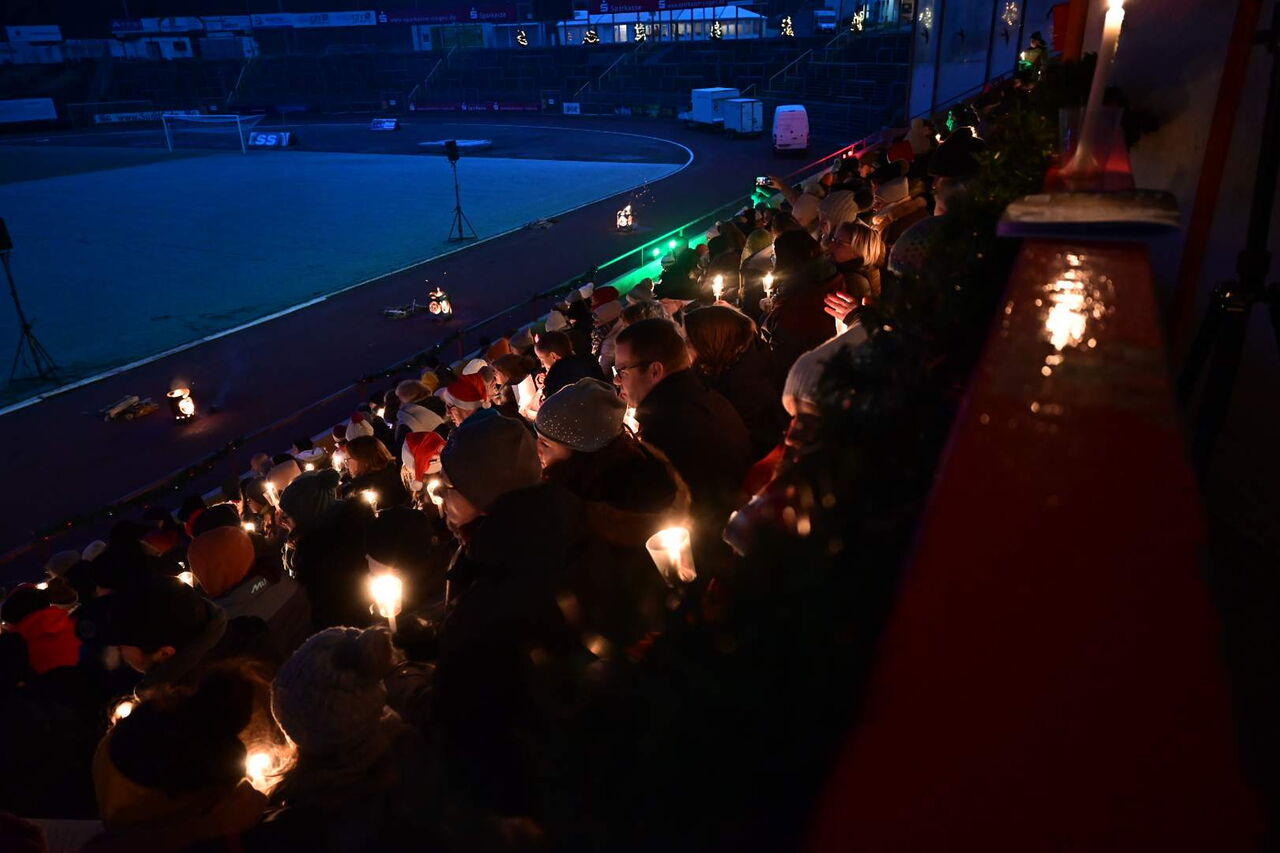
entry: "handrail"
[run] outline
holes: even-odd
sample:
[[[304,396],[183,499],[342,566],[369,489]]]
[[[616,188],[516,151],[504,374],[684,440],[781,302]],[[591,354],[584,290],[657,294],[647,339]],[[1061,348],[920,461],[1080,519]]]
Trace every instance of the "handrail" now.
[[[808,49],[793,60],[769,78],[767,88],[772,89],[773,80],[817,50],[826,50],[839,41],[847,34],[842,30],[821,47]]]
[[[604,79],[615,67],[634,53],[634,48],[631,52],[622,52],[594,81],[589,80],[585,83],[575,92],[573,97],[576,98],[585,90],[589,88],[593,83],[597,84],[601,83]]]

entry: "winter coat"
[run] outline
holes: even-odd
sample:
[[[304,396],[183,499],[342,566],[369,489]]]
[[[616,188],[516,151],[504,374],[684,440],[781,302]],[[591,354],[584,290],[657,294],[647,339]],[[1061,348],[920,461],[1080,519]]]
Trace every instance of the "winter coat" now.
[[[607,381],[596,358],[590,355],[589,350],[587,355],[574,354],[557,360],[547,372],[543,385],[543,399],[551,397],[555,392],[584,378],[591,378]]]
[[[435,683],[435,718],[451,779],[479,806],[508,814],[531,814],[546,760],[540,753],[541,733],[551,717],[539,699],[575,655],[587,656],[580,637],[563,615],[573,599],[562,598],[588,546],[581,501],[562,487],[546,484],[511,492],[498,498],[487,514],[470,525],[448,576],[452,609],[441,627]]]
[[[741,483],[753,459],[750,437],[741,417],[721,394],[706,387],[691,368],[668,375],[659,382],[635,409],[641,438],[664,453],[690,488],[695,525],[701,527],[700,535],[718,541],[718,531],[731,511],[737,508],[743,497],[740,492]]]
[[[267,625],[262,619],[254,616],[238,616],[232,620],[215,602],[204,599],[207,613],[200,633],[191,641],[176,649],[174,655],[149,667],[137,685],[136,691],[141,697],[157,688],[178,684],[193,684],[204,669],[213,663],[231,658],[246,657],[269,661],[273,659]]]
[[[878,268],[864,266],[860,257],[835,265],[844,280],[843,292],[858,298],[879,299],[881,290],[880,272]]]
[[[820,344],[835,334],[834,319],[825,312],[825,297],[830,293],[842,290],[844,279],[826,258],[817,258],[793,275],[781,275],[772,307],[763,324],[774,353],[775,380],[780,384],[791,364],[804,352]]]
[[[706,385],[723,396],[739,414],[748,431],[753,462],[768,454],[779,443],[788,422],[788,417],[781,403],[780,387],[775,384],[776,371],[773,366],[773,356],[770,350],[761,344],[754,344],[726,369],[717,374],[699,373]]]
[[[323,760],[312,767],[304,755],[271,796],[277,806],[269,811],[261,823],[241,836],[242,849],[248,853],[275,851],[313,851],[317,853],[343,853],[356,850],[402,851],[435,849],[430,836],[440,828],[438,779],[421,735],[390,714],[382,721],[388,736],[387,747],[358,768],[334,768]]]
[[[393,459],[382,469],[364,473],[344,485],[340,491],[340,496],[347,499],[364,500],[363,494],[365,490],[371,489],[377,493],[377,508],[407,505],[411,497],[402,480],[399,464]]]
[[[339,501],[314,523],[290,540],[285,552],[285,566],[306,592],[311,605],[313,630],[335,626],[365,627],[371,622],[366,590],[367,568],[364,539],[366,530],[373,517],[373,510],[362,500]]]

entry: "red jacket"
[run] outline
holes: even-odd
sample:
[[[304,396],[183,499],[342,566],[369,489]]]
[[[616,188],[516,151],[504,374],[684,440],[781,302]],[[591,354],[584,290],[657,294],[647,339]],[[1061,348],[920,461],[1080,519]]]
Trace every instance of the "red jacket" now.
[[[59,667],[76,665],[79,659],[80,641],[76,636],[74,623],[67,611],[55,606],[50,606],[30,614],[18,623],[15,630],[26,641],[30,666],[37,675],[42,674]]]

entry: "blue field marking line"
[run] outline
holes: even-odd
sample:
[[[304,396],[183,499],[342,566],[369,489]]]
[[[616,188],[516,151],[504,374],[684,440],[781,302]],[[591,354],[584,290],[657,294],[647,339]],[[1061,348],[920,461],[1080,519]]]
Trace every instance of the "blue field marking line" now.
[[[34,405],[50,398],[112,377],[213,341],[280,318],[320,303],[355,289],[407,271],[419,266],[492,241],[524,229],[525,223],[466,245],[411,262],[399,268],[355,283],[228,329],[213,333],[166,350],[49,390],[0,408],[0,417]],[[506,127],[516,127],[614,134],[648,139],[678,146],[687,153],[688,159],[652,181],[643,181],[616,192],[610,193],[563,211],[547,213],[547,217],[561,217],[606,200],[673,177],[692,165],[695,159],[693,151],[680,143],[658,137],[639,134],[583,128],[564,128],[534,125],[500,125]]]

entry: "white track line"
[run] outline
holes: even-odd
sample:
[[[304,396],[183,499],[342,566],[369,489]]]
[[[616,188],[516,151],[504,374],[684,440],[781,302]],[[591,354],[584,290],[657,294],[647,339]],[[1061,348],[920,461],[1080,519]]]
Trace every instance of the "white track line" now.
[[[7,415],[55,396],[126,372],[170,356],[279,318],[319,303],[354,289],[403,272],[423,264],[438,260],[524,229],[528,222],[467,245],[412,262],[399,268],[342,288],[229,329],[211,334],[164,351],[53,389],[1,408],[0,416]],[[655,137],[611,131],[601,131],[583,128],[556,128],[547,126],[503,125],[509,127],[539,127],[543,129],[564,129],[582,132],[615,133],[666,142],[684,149],[688,155],[687,161],[652,181],[644,181],[627,188],[607,194],[564,211],[548,214],[547,218],[564,216],[605,200],[672,177],[694,163],[695,155],[688,147],[676,142]]]

